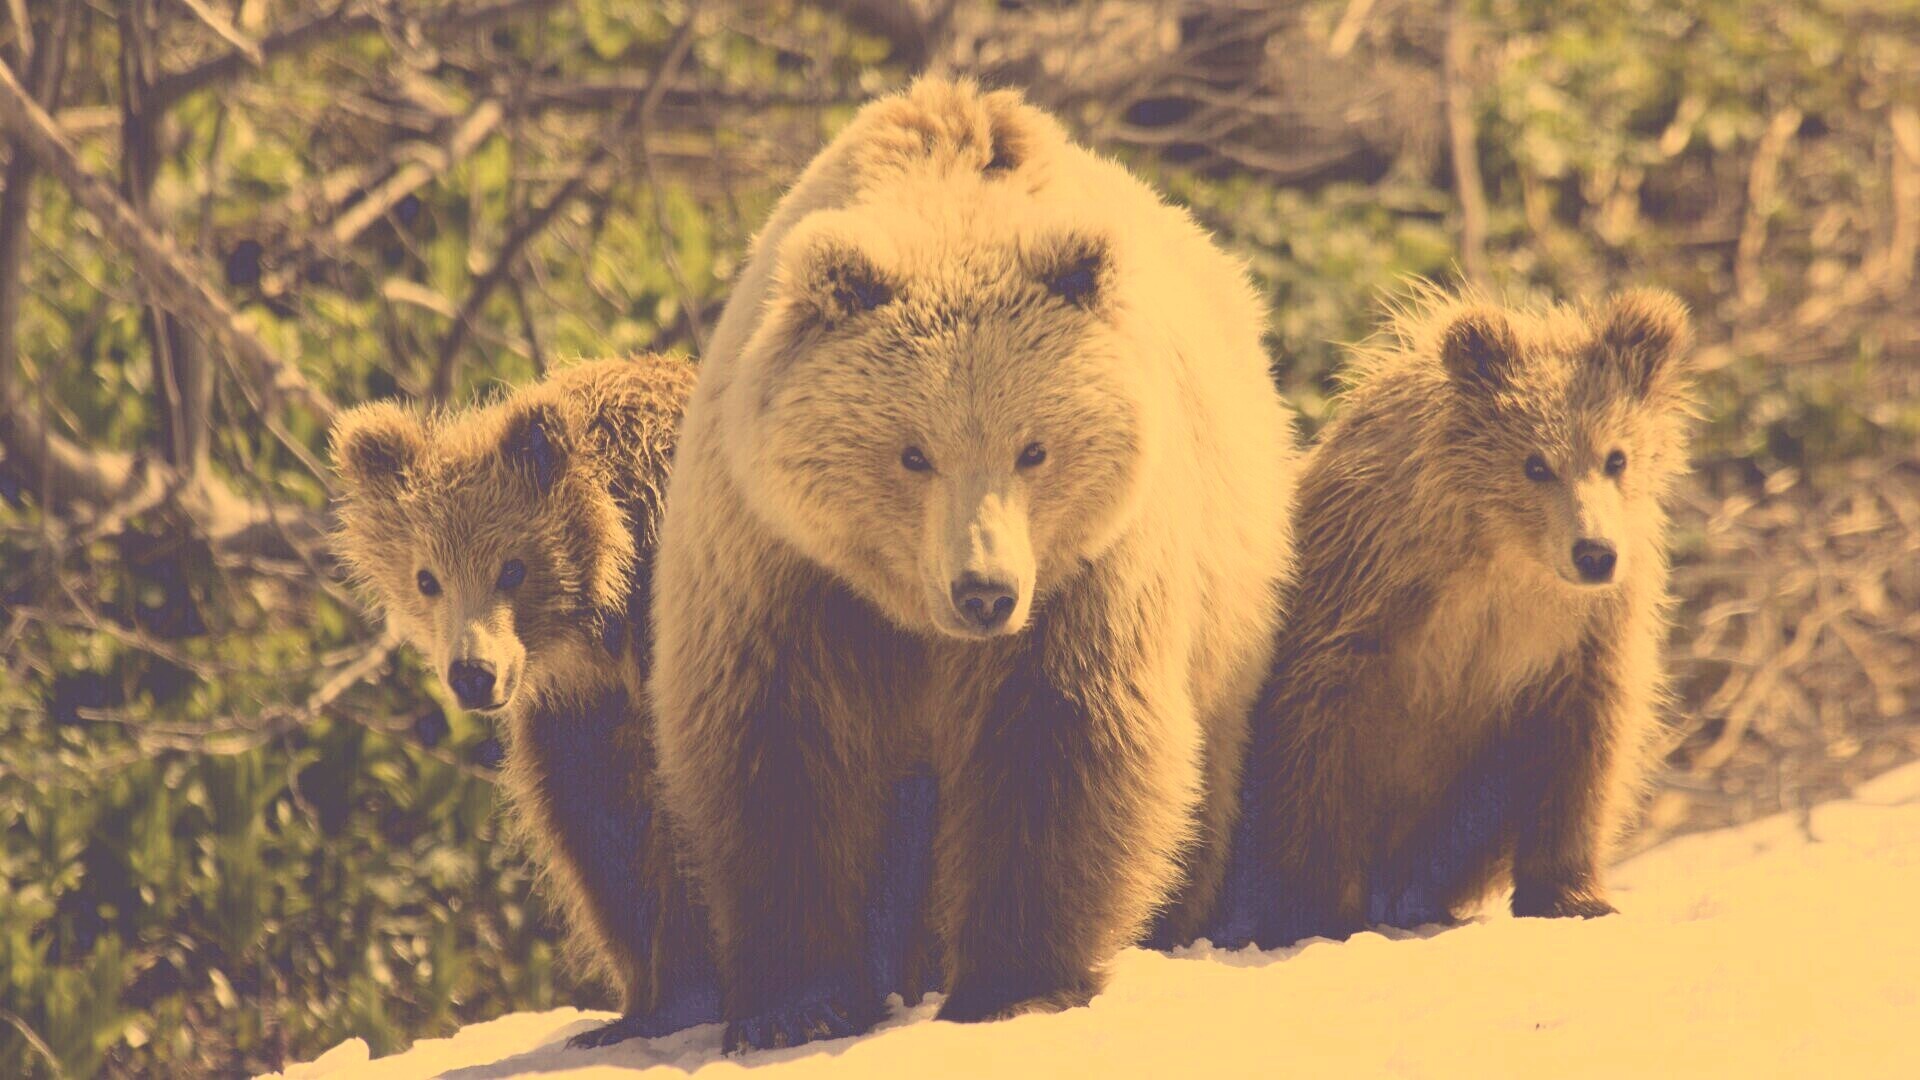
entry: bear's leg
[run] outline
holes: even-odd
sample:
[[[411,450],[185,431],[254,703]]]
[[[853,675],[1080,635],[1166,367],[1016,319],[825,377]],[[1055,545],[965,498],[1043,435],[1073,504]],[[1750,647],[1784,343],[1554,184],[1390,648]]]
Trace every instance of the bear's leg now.
[[[882,998],[871,980],[864,927],[869,887],[879,863],[895,765],[888,733],[899,727],[894,690],[918,668],[906,639],[885,627],[871,610],[823,577],[795,569],[798,584],[788,588],[717,576],[701,594],[700,611],[662,612],[686,640],[656,653],[654,697],[666,801],[711,917],[723,990],[727,1050],[780,1047],[865,1032],[882,1016]]]
[[[1512,846],[1511,805],[1514,767],[1508,747],[1498,743],[1480,755],[1444,794],[1433,810],[1371,881],[1368,916],[1370,924],[1407,928],[1453,921],[1454,904],[1479,898],[1500,871],[1501,858]]]
[[[632,958],[625,968],[622,1018],[568,1040],[571,1047],[608,1046],[635,1037],[650,1038],[668,1035],[694,1025],[718,1022],[722,1017],[719,975],[714,963],[709,917],[693,897],[682,872],[670,829],[661,822],[649,831],[647,847],[633,856],[637,861],[630,871],[643,886],[630,900],[651,916],[640,947],[627,953]],[[627,809],[657,815],[655,785],[648,782]]]
[[[534,778],[536,803],[552,835],[557,887],[570,891],[569,918],[590,924],[576,929],[590,931],[623,990],[623,1020],[572,1040],[575,1045],[601,1045],[637,1035],[659,1036],[719,1018],[716,984],[711,967],[704,916],[693,907],[678,873],[668,834],[659,821],[649,792],[654,760],[643,740],[645,722],[623,690],[604,689],[579,700],[549,700],[536,705],[513,752],[524,755]]]
[[[920,764],[895,781],[880,864],[868,900],[867,929],[868,962],[873,984],[882,995],[897,991],[905,1004],[913,1005],[938,984],[927,929],[927,900],[938,785],[930,769]]]
[[[944,913],[951,983],[939,1019],[972,1022],[1083,1005],[1102,988],[1104,964],[1135,937],[1176,878],[1175,856],[1188,834],[1198,779],[1197,729],[1184,696],[1184,676],[1155,668],[1151,627],[1127,627],[1125,619],[1073,617],[1071,602],[1056,602],[1015,651],[961,762],[944,769],[941,875],[952,907]]]
[[[1308,678],[1295,677],[1273,688],[1260,709],[1247,763],[1243,792],[1245,825],[1240,834],[1228,910],[1238,925],[1221,928],[1231,945],[1237,933],[1247,933],[1262,949],[1283,946],[1308,937],[1347,938],[1366,926],[1368,880],[1366,823],[1374,818],[1366,803],[1368,792],[1352,743],[1365,724],[1355,714],[1343,684],[1319,692]]]
[[[1601,886],[1599,861],[1603,843],[1606,789],[1615,754],[1618,729],[1610,712],[1617,695],[1590,647],[1573,672],[1554,687],[1540,709],[1522,717],[1513,750],[1517,840],[1514,854],[1512,912],[1521,917],[1597,917],[1614,913]]]

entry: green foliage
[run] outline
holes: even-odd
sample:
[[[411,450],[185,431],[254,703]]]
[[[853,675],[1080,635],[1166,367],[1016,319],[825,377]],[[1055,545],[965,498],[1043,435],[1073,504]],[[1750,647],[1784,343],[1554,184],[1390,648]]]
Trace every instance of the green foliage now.
[[[377,627],[301,562],[243,566],[194,538],[165,510],[140,514],[114,536],[67,535],[32,501],[0,512],[7,666],[0,692],[0,1006],[44,1038],[69,1075],[257,1071],[360,1035],[379,1053],[512,1009],[609,1002],[565,976],[522,858],[500,839],[491,773],[498,746],[485,720],[445,711],[434,678],[407,654],[312,717],[286,718],[370,644]],[[1751,469],[1817,468],[1920,439],[1916,398],[1883,393],[1912,329],[1875,324],[1873,302],[1823,299],[1887,242],[1889,104],[1920,101],[1920,9],[1832,0],[1533,3],[1480,0],[1473,115],[1487,198],[1490,287],[1516,296],[1582,294],[1642,281],[1672,286],[1696,304],[1708,349],[1706,458]],[[506,81],[615,85],[655,69],[684,12],[677,7],[588,0],[416,49],[389,33],[352,35],[186,97],[169,112],[153,212],[210,268],[266,342],[342,403],[425,392],[455,312],[510,234],[606,133],[623,103],[534,109],[338,250],[308,241],[407,137],[426,142]],[[693,349],[781,188],[866,96],[899,82],[886,44],[809,5],[762,4],[695,42],[686,83],[747,104],[691,110],[647,140],[653,170],[627,149],[523,251],[514,284],[488,297],[455,378],[455,401],[533,376],[548,361],[648,348]],[[1245,258],[1272,304],[1274,372],[1312,427],[1329,415],[1342,344],[1364,338],[1409,275],[1456,280],[1460,205],[1447,164],[1411,153],[1380,177],[1335,177],[1289,188],[1246,173],[1199,172],[1138,152],[1128,159]],[[59,431],[102,449],[146,449],[158,422],[151,348],[132,268],[56,183],[36,187],[20,327],[21,370]],[[319,509],[327,493],[223,376],[214,411],[213,471],[241,493]],[[1768,205],[1758,305],[1740,306],[1735,266],[1756,143],[1786,106],[1807,116]],[[111,111],[118,44],[111,20],[94,19],[79,42],[67,101]],[[43,1058],[0,1017],[0,1076],[45,1073]],[[115,176],[118,138],[110,129],[81,143],[89,167]],[[189,67],[213,46],[184,33],[165,50],[169,69]],[[440,87],[440,118],[403,103],[409,79]],[[321,454],[326,432],[309,417],[292,417],[287,436]],[[282,25],[300,4],[255,4]]]

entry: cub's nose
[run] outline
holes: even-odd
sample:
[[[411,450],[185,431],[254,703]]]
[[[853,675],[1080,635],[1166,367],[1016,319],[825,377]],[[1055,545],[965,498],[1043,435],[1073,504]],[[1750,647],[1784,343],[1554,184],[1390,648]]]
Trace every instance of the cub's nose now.
[[[966,624],[984,631],[994,631],[1007,623],[1016,605],[1017,600],[1014,587],[969,573],[962,577],[951,586],[952,599],[955,609]]]
[[[1582,579],[1591,583],[1604,583],[1612,579],[1617,561],[1617,551],[1611,543],[1603,540],[1582,539],[1575,542],[1572,549],[1573,561]]]
[[[446,680],[462,707],[470,709],[485,708],[493,705],[493,690],[495,683],[495,672],[492,664],[484,661],[456,660],[450,664]]]

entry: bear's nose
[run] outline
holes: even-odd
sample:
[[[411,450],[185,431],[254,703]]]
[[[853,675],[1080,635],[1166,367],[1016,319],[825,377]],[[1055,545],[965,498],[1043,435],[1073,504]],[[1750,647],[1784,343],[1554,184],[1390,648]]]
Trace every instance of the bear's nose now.
[[[1605,540],[1582,539],[1575,542],[1572,549],[1573,562],[1583,580],[1593,583],[1604,583],[1612,578],[1617,563],[1617,554],[1613,545]]]
[[[951,586],[952,598],[956,610],[967,625],[986,631],[998,629],[1007,623],[1016,605],[1017,600],[1014,587],[969,573],[963,576]]]
[[[493,690],[495,683],[495,672],[492,664],[484,661],[466,660],[456,660],[450,664],[447,675],[447,684],[453,691],[462,707],[470,709],[483,708],[493,705]]]

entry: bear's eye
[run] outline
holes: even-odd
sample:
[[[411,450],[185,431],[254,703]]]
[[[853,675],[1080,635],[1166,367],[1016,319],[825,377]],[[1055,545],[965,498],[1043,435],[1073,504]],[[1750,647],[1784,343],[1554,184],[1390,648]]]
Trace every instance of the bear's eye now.
[[[901,464],[911,472],[930,472],[933,467],[930,461],[921,449],[915,446],[907,446],[901,454]]]
[[[496,588],[502,591],[510,591],[516,588],[524,581],[526,574],[526,569],[522,560],[515,558],[507,561],[503,566],[497,581]]]
[[[1047,458],[1047,451],[1042,444],[1035,442],[1025,447],[1017,459],[1017,466],[1024,469],[1035,467],[1045,462]]]
[[[1604,467],[1606,475],[1616,477],[1622,474],[1627,464],[1627,458],[1623,451],[1616,449],[1608,454]]]
[[[1542,455],[1535,454],[1528,457],[1525,463],[1525,472],[1528,479],[1537,482],[1546,482],[1554,479],[1554,474]]]
[[[441,588],[437,579],[429,570],[423,569],[417,573],[416,582],[419,590],[424,596],[433,597],[439,595]]]

